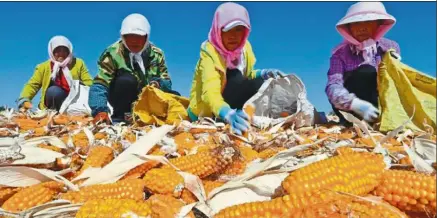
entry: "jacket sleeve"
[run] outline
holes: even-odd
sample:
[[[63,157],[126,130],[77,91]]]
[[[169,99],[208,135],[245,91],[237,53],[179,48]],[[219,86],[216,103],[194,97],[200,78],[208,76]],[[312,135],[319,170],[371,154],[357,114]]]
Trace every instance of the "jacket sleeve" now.
[[[220,109],[225,106],[230,107],[224,100],[221,93],[221,80],[219,72],[215,68],[212,59],[208,57],[205,57],[200,60],[199,65],[199,70],[201,75],[202,87],[202,101],[206,103],[211,109],[215,116],[219,116]]]
[[[92,111],[92,116],[96,115],[100,112],[109,112],[109,109],[107,105],[108,99],[108,93],[109,85],[113,78],[116,70],[116,65],[109,53],[105,51],[100,58],[98,62],[98,73],[94,80],[94,81],[90,88],[89,95],[88,103]]]
[[[342,110],[349,111],[352,101],[355,97],[355,95],[349,92],[344,86],[344,81],[343,77],[344,71],[344,64],[342,60],[338,56],[334,54],[330,60],[330,68],[328,74],[328,82],[325,91],[327,95],[330,102],[338,109]]]
[[[150,72],[152,76],[153,74],[154,76],[149,80],[152,81],[156,81],[160,84],[160,89],[166,92],[168,92],[172,90],[172,83],[168,70],[166,63],[165,58],[163,51],[157,48],[153,48],[155,54],[152,60],[151,61],[151,66],[150,70],[154,72]]]
[[[84,85],[89,86],[93,83],[93,80],[90,74],[89,73],[88,69],[83,60],[79,70],[80,80]]]
[[[97,83],[102,85],[106,87],[109,87],[109,85],[114,77],[117,68],[116,63],[112,57],[109,52],[105,51],[101,56],[97,64],[98,64],[98,70],[97,75],[94,80],[94,83]]]
[[[34,73],[32,76],[25,85],[22,90],[19,98],[17,101],[18,106],[21,106],[21,104],[27,101],[31,101],[35,96],[40,89],[42,85],[43,75],[42,68],[39,64],[35,69]]]

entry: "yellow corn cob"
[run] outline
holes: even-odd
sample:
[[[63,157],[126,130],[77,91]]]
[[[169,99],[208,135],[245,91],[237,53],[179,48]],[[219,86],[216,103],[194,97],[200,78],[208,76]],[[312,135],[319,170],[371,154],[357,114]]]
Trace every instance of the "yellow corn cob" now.
[[[86,155],[88,153],[89,149],[89,141],[87,136],[82,130],[81,132],[75,135],[74,135],[72,139],[75,146],[75,147],[79,149],[79,153],[82,155]]]
[[[70,191],[62,195],[61,199],[69,200],[73,203],[80,203],[96,199],[130,199],[139,201],[144,199],[144,182],[140,179],[130,179],[128,180],[124,180],[109,184],[102,184],[87,186],[82,188],[78,191]]]
[[[56,125],[67,125],[70,121],[68,116],[66,115],[60,114],[53,117],[53,123]]]
[[[151,169],[156,167],[161,163],[157,161],[150,160],[150,161],[144,163],[132,169],[125,174],[122,179],[139,178],[143,177],[144,174]],[[155,146],[153,150],[149,151],[150,156],[151,155],[163,156],[166,154],[157,147],[159,146]]]
[[[335,191],[340,191],[358,195],[363,195],[368,193],[376,187],[380,181],[385,166],[382,155],[370,153],[355,152],[337,156],[331,158],[316,162],[292,172],[282,183],[282,187],[291,195],[299,197],[309,196],[316,190],[329,189]]]
[[[135,133],[131,131],[127,131],[124,135],[125,136],[123,136],[125,140],[130,141],[128,142],[132,143],[136,142],[136,135]]]
[[[51,182],[46,182],[31,186],[23,189],[19,191],[7,200],[6,200],[2,206],[2,208],[8,211],[13,212],[19,212],[30,208],[36,206],[46,203],[54,199],[56,195],[62,191],[64,187],[63,183],[59,183],[54,181],[49,181]]]
[[[177,149],[179,154],[183,155],[187,152],[184,151],[189,151],[194,147],[196,146],[196,141],[191,133],[187,132],[183,132],[179,134],[177,134],[174,138],[174,140],[178,147]]]
[[[147,217],[151,215],[152,211],[149,204],[146,202],[138,202],[134,200],[128,199],[97,199],[88,201],[81,207],[76,215],[76,218],[86,218],[109,217]]]
[[[336,149],[336,152],[340,155],[348,154],[356,152],[352,149],[353,148],[346,146],[342,146],[344,147],[340,147]]]
[[[199,176],[199,178],[204,178],[208,176],[219,172],[226,168],[231,163],[235,153],[235,149],[231,147],[216,147],[218,148],[203,151],[199,151],[198,153],[191,155],[184,156],[169,160],[174,165],[179,169],[186,172]],[[162,168],[170,168],[171,166],[166,165]]]
[[[220,211],[213,218],[245,218],[276,217],[291,217],[291,211],[284,202],[282,198],[277,198],[269,201],[253,202],[241,204],[228,207]]]
[[[121,142],[117,140],[118,141],[112,142],[111,147],[113,149],[118,153],[124,152],[123,151],[123,146]]]
[[[342,217],[347,218],[351,217],[368,218],[406,218],[407,215],[396,208],[390,205],[383,201],[376,203],[374,203],[353,197],[349,196],[339,195],[334,198],[324,201],[320,203],[310,205],[302,209],[293,211],[293,217],[298,218],[321,217]]]
[[[419,212],[426,211],[436,214],[436,177],[415,172],[399,170],[386,170],[383,175],[383,179],[380,185],[376,189],[374,194],[383,197],[386,201],[404,211],[415,211]]]
[[[213,190],[223,185],[225,183],[223,182],[217,181],[203,180],[202,181],[206,195],[207,195]]]
[[[225,175],[232,176],[243,174],[245,170],[247,165],[248,164],[257,158],[258,158],[258,152],[247,146],[243,146],[238,146],[239,152],[240,150],[241,157],[231,163],[225,170],[223,174]]]
[[[48,145],[44,143],[42,143],[37,146],[38,147],[54,151],[60,153],[62,153],[62,149],[58,147],[52,145]]]
[[[247,165],[250,162],[243,160],[239,160],[239,159],[234,161],[228,166],[223,173],[223,175],[232,176],[240,175],[241,174],[245,172]]]
[[[146,188],[150,190],[152,193],[159,194],[167,194],[172,195],[176,197],[180,196],[184,186],[184,180],[182,176],[177,173],[174,169],[166,168],[167,169],[160,168],[156,168],[148,171],[143,178],[144,183]]]
[[[7,187],[3,188],[0,188],[0,206],[7,200],[20,190],[21,190],[21,188]]]
[[[188,189],[184,188],[182,191],[180,198],[181,200],[187,204],[190,204],[198,201],[197,197],[190,191]]]
[[[105,146],[95,146],[90,149],[88,156],[86,160],[77,175],[79,175],[85,170],[88,168],[93,167],[99,167],[99,168],[103,167],[109,163],[114,159],[114,154],[112,148]]]
[[[181,209],[181,208],[186,205],[181,201],[174,198],[172,196],[155,194],[150,197],[147,201],[151,206],[152,210],[152,218],[166,218],[175,217],[179,213]],[[186,217],[190,218],[194,218],[194,215],[191,211]]]
[[[281,151],[286,150],[287,149],[283,147],[270,147],[266,149],[261,152],[260,151],[258,157],[264,160],[272,157],[276,154]]]
[[[106,133],[99,132],[94,135],[95,139],[95,140],[99,140],[104,139],[108,136],[107,135]]]

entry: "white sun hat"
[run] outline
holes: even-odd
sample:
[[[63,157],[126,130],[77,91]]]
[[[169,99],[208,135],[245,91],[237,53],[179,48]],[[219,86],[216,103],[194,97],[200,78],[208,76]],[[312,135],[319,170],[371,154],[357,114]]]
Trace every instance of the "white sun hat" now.
[[[243,26],[247,28],[249,28],[247,24],[242,21],[238,20],[234,20],[236,21],[233,21],[226,25],[223,29],[224,32],[226,32],[233,28],[237,26]]]
[[[359,2],[350,6],[346,14],[336,25],[337,31],[348,41],[353,44],[360,44],[357,40],[352,37],[346,24],[358,22],[380,20],[382,20],[382,22],[374,37],[375,40],[378,40],[384,36],[393,26],[396,22],[396,19],[392,15],[388,14],[384,6],[381,2]]]

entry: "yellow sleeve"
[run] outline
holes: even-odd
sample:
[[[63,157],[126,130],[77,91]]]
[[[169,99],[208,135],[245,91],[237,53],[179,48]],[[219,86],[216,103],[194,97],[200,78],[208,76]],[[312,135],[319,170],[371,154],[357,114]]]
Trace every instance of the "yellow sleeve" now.
[[[250,66],[246,66],[250,68],[249,70],[248,68],[248,73],[247,77],[251,79],[255,79],[257,76],[257,72],[258,74],[259,69],[255,69],[255,67],[254,67],[256,63],[256,58],[251,45],[248,41],[247,43],[246,50],[247,54],[248,62]]]
[[[81,61],[81,64],[79,70],[80,80],[83,84],[87,86],[91,86],[93,82],[93,79],[89,73],[89,72],[84,62],[85,61]]]
[[[199,65],[199,69],[201,74],[202,88],[202,101],[208,105],[211,109],[215,116],[218,116],[220,109],[224,106],[229,106],[224,100],[221,93],[221,80],[219,71],[215,69],[213,61],[210,57],[203,57]]]
[[[21,92],[19,100],[23,100],[25,99],[29,101],[31,101],[35,96],[40,89],[42,85],[43,77],[43,73],[42,66],[38,65],[39,66],[36,66],[34,73],[27,83],[24,86]]]

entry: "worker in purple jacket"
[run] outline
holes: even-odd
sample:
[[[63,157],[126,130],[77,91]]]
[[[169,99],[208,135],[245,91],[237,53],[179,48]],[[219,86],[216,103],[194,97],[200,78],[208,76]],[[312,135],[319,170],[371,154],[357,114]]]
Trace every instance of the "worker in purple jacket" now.
[[[370,123],[376,122],[379,116],[378,103],[377,78],[377,72],[378,66],[385,52],[392,48],[396,50],[396,53],[391,54],[399,59],[400,51],[399,45],[393,41],[382,37],[392,28],[396,21],[394,17],[387,13],[383,4],[379,2],[360,2],[351,6],[348,10],[346,15],[337,23],[336,28],[345,40],[333,50],[330,60],[330,68],[328,74],[328,82],[325,90],[330,102],[333,106],[334,111],[340,118],[340,122],[345,122],[344,118],[339,112],[339,110],[350,112],[356,116],[365,120]]]

